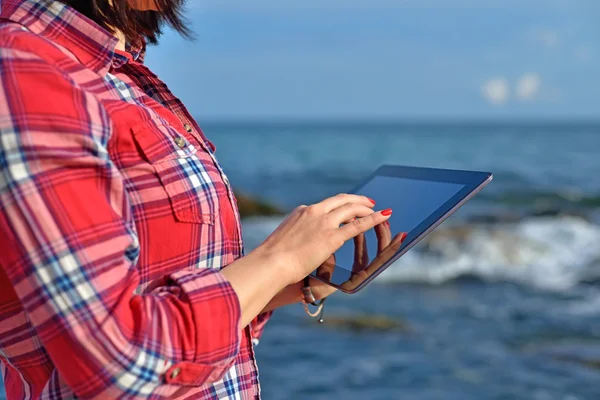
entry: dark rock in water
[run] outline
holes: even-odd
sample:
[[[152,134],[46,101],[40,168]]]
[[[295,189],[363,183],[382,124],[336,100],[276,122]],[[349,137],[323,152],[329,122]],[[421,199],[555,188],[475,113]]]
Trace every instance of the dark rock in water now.
[[[580,210],[556,207],[539,207],[539,206],[520,212],[493,213],[491,214],[478,214],[472,215],[467,218],[468,223],[485,225],[500,224],[508,224],[520,222],[527,218],[536,217],[544,218],[551,217],[557,218],[564,217],[576,217],[588,221],[590,220],[590,215],[584,211]]]
[[[577,364],[591,369],[600,370],[600,359],[590,359],[580,358],[572,356],[562,355],[557,355],[552,357],[556,360],[566,362]]]
[[[573,354],[584,349],[584,353],[589,354],[595,351],[600,360],[600,337],[586,332],[575,332],[556,330],[557,331],[539,332],[514,338],[506,342],[508,346],[519,351],[534,353],[550,353],[557,354],[558,352],[565,353],[568,348],[569,354]]]
[[[596,370],[600,370],[600,337],[584,333],[552,332],[547,332],[520,339],[508,345],[519,351],[544,357],[557,361],[579,365],[588,368]]]
[[[505,192],[497,196],[479,196],[498,203],[502,203],[506,205],[519,206],[548,207],[563,208],[567,207],[572,209],[576,209],[584,207],[589,208],[595,208],[600,206],[600,196],[596,195],[585,195],[584,193],[566,192],[545,192],[520,190],[516,192]]]
[[[470,216],[467,220],[468,223],[486,224],[513,223],[519,222],[525,217],[521,214],[517,213],[499,213],[497,214],[479,214]]]
[[[575,217],[580,218],[584,220],[589,220],[588,215],[583,212],[575,210],[570,210],[558,208],[536,208],[531,212],[530,216],[535,217]]]
[[[259,199],[253,198],[247,195],[236,192],[235,195],[237,200],[237,204],[241,217],[244,218],[254,216],[271,216],[280,215],[284,214],[284,211],[275,205],[269,203],[265,201]]]
[[[326,327],[331,327],[348,330],[359,333],[364,332],[387,332],[394,331],[404,333],[408,333],[412,331],[411,327],[405,322],[383,316],[358,315],[356,316],[326,316],[323,325]]]

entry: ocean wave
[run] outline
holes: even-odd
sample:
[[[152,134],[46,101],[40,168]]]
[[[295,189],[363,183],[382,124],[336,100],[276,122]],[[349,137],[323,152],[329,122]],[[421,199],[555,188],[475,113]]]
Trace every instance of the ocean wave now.
[[[421,243],[412,249],[377,278],[377,282],[403,282],[431,284],[435,285],[465,277],[474,277],[489,282],[509,281],[547,290],[567,290],[582,282],[600,280],[600,226],[581,218],[569,216],[557,217],[532,217],[513,223],[449,225],[438,228]],[[261,243],[281,222],[281,218],[262,218],[244,221],[244,236],[249,250]]]
[[[422,245],[410,251],[378,278],[380,281],[415,282],[439,284],[465,276],[473,276],[489,282],[498,281],[510,281],[549,290],[564,290],[569,289],[584,281],[595,280],[600,277],[600,227],[581,218],[573,217],[560,217],[556,218],[530,218],[514,224],[466,225],[439,229],[433,232]]]

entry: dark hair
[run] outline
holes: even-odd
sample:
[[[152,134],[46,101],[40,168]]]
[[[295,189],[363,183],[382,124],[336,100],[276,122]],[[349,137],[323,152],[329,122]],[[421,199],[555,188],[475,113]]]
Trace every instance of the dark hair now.
[[[185,0],[155,0],[160,12],[154,11],[139,11],[132,8],[127,0],[63,0],[64,3],[72,7],[112,33],[116,30],[121,31],[127,40],[133,42],[144,37],[148,43],[155,44],[162,33],[161,29],[165,23],[171,26],[185,37],[190,38],[192,32],[186,27],[182,11]]]

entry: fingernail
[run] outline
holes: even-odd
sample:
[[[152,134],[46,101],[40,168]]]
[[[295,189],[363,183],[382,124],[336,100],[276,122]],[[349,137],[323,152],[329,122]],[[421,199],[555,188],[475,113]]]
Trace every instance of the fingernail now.
[[[387,220],[383,222],[385,223],[384,224],[389,228],[390,226],[390,224],[388,220]]]
[[[370,202],[374,205],[376,204],[376,201],[370,198],[368,198]]]
[[[380,212],[384,216],[390,216],[392,214],[392,210],[393,209],[390,208],[386,209]]]

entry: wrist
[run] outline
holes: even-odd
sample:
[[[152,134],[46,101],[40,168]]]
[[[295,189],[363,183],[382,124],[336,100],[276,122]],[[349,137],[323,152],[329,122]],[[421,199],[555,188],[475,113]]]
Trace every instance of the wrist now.
[[[247,256],[253,258],[253,264],[267,267],[275,280],[280,284],[282,289],[289,285],[296,283],[294,271],[290,266],[289,258],[285,254],[278,252],[271,252],[261,247],[258,247]]]
[[[310,277],[310,285],[312,289],[313,294],[316,300],[320,300],[326,298],[337,291],[336,288],[321,281],[317,279]]]

